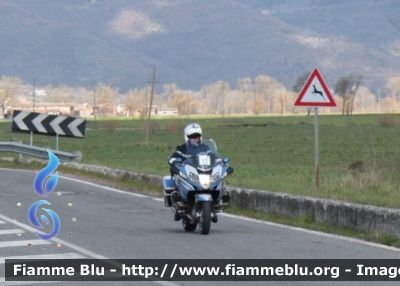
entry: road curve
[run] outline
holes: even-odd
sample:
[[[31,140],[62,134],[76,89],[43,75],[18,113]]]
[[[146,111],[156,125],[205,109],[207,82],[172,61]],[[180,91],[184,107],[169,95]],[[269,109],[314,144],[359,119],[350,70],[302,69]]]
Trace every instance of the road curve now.
[[[0,262],[8,257],[20,256],[35,257],[42,255],[58,258],[168,259],[303,259],[364,259],[381,258],[400,259],[400,253],[398,249],[327,234],[288,227],[226,214],[221,215],[218,224],[212,224],[210,234],[206,236],[200,235],[198,231],[191,233],[184,232],[180,222],[174,222],[171,210],[165,207],[160,199],[106,187],[60,175],[59,181],[54,191],[48,199],[51,203],[51,209],[57,213],[61,222],[61,230],[57,237],[45,244],[36,237],[27,216],[27,212],[32,203],[43,198],[34,192],[32,185],[37,172],[28,171],[0,169]],[[195,282],[185,281],[183,282],[68,282],[56,283],[62,285],[133,285],[233,285],[243,285],[243,282]],[[247,285],[320,285],[320,282],[246,282]],[[383,282],[352,282],[352,285],[382,285]],[[4,278],[0,278],[0,285],[24,285],[27,283],[19,283],[4,282]],[[326,285],[348,285],[350,282],[322,282]],[[4,277],[4,262],[0,268],[0,277]],[[32,247],[25,246],[27,241],[32,241]],[[63,247],[56,247],[56,243],[61,243]],[[396,284],[386,282],[385,285]],[[22,236],[16,236],[17,231]],[[61,191],[61,196],[56,195]],[[72,237],[67,235],[72,232]]]

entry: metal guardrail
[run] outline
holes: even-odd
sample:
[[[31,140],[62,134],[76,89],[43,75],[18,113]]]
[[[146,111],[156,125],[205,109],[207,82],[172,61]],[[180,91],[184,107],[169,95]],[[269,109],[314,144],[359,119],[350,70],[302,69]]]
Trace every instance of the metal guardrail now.
[[[56,155],[58,159],[62,162],[73,161],[78,161],[82,160],[82,155],[80,151],[78,151],[71,153],[45,148],[14,142],[0,142],[0,152],[13,152],[17,153],[22,154],[48,159],[48,155],[47,150],[49,150]]]

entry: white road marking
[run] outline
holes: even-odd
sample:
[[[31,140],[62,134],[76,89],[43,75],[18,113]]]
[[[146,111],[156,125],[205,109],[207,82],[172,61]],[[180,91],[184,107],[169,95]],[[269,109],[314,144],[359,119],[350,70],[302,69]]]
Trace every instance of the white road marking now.
[[[24,233],[24,231],[20,229],[10,229],[8,230],[0,230],[0,235],[11,234]]]
[[[94,258],[103,259],[107,259],[107,258],[101,255],[99,255],[86,249],[80,247],[56,237],[50,240],[51,241],[62,244],[63,246],[67,246],[86,255]],[[13,221],[12,219],[0,214],[0,218],[4,220],[14,224],[30,232],[35,232],[44,233],[37,230],[37,229],[30,226],[17,221]],[[46,244],[50,244],[50,242],[48,241],[43,240],[39,239],[39,241],[47,242],[46,243]],[[29,243],[28,239],[27,241],[27,245]],[[34,245],[33,241],[31,243]]]
[[[164,202],[164,199],[162,198],[154,198],[152,199],[156,201],[160,201]]]
[[[0,220],[0,224],[5,224],[7,222]]]
[[[100,259],[105,259],[110,260],[110,264],[119,267],[117,263],[113,263],[111,259],[76,245],[55,237],[50,240],[61,244],[84,254],[93,258]],[[42,233],[36,229],[30,226],[17,221],[15,221],[8,217],[0,214],[0,218],[5,221],[11,223],[20,227],[28,231],[32,232],[36,231]],[[48,282],[21,282],[23,283],[17,282],[5,282],[4,278],[0,278],[0,286],[13,285],[22,285],[38,283],[36,284],[44,283]],[[180,286],[176,284],[164,281],[160,281],[152,280],[154,282],[166,286]],[[32,243],[34,245],[35,240],[31,241],[27,240],[25,244],[27,246],[28,243]],[[51,242],[39,239],[45,244],[49,244]],[[51,283],[56,283],[56,281],[52,281]],[[99,185],[95,185],[99,187]],[[1,248],[1,243],[0,246]]]
[[[134,193],[124,191],[109,187],[101,186],[100,185],[89,182],[83,181],[78,179],[68,178],[70,177],[58,176],[61,178],[76,182],[85,184],[97,187],[100,187],[104,189],[119,193],[126,194],[138,197],[150,197],[147,195],[145,195]]]
[[[45,240],[39,239],[35,239],[33,240],[27,240],[9,241],[1,241],[0,244],[0,248],[7,247],[12,247],[21,246],[28,247],[28,244],[32,244],[32,246],[43,245],[47,244],[51,244],[51,243]]]
[[[56,254],[52,254],[32,255],[16,256],[0,257],[0,264],[4,264],[6,259],[39,259],[81,259],[86,257],[76,253],[60,253]]]

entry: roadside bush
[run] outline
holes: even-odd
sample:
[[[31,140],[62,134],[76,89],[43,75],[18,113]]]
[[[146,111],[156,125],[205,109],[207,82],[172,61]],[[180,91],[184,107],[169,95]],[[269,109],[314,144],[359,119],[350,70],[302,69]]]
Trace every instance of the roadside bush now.
[[[360,160],[354,162],[349,165],[349,170],[351,170],[353,174],[362,173],[365,171],[364,164],[364,162]]]
[[[379,125],[382,127],[395,127],[396,125],[396,115],[394,114],[384,114],[379,117]]]
[[[104,121],[102,125],[103,129],[104,129],[108,132],[111,133],[115,131],[116,129],[116,125],[115,121],[111,120],[106,120],[108,121]]]

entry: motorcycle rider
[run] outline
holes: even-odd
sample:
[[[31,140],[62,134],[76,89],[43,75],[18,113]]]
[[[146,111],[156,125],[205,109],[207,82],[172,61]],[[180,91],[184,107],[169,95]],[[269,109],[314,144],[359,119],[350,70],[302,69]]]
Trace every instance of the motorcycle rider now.
[[[188,151],[193,151],[196,153],[202,152],[209,153],[213,153],[206,144],[201,144],[202,136],[202,129],[199,124],[195,123],[191,123],[185,127],[184,132],[184,137],[185,143],[177,146],[174,152],[168,161],[170,165],[174,164],[177,158],[185,159]],[[174,216],[174,221],[178,221],[181,219],[180,215],[176,212]],[[212,222],[216,223],[218,220],[217,214],[214,214],[213,219],[212,217]]]
[[[201,144],[202,136],[202,129],[197,123],[193,123],[186,126],[184,130],[184,137],[185,143],[177,146],[176,149],[168,161],[171,166],[176,160],[178,158],[184,159],[187,155],[188,149],[198,152],[207,152],[207,153],[211,152],[207,144]]]

